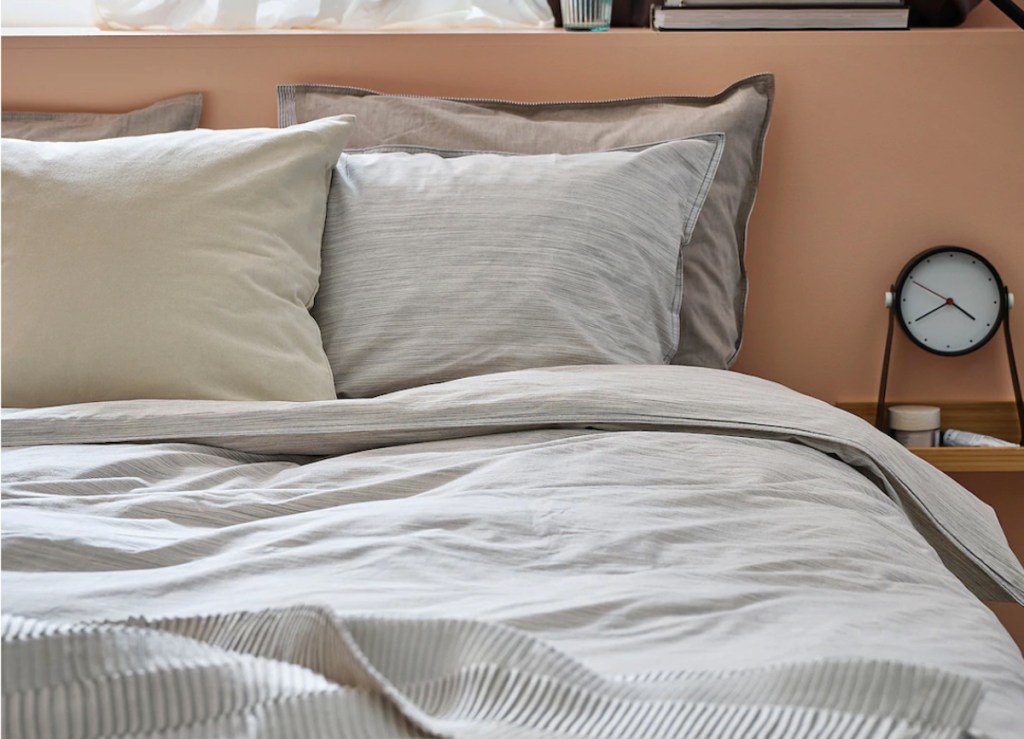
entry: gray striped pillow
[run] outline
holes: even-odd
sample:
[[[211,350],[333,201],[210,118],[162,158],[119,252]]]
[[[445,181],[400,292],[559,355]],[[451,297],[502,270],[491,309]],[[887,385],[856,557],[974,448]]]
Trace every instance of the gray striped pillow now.
[[[406,146],[342,156],[335,171],[328,204],[319,290],[313,308],[340,397],[365,397],[471,375],[535,367],[578,364],[657,364],[669,362],[678,345],[682,271],[681,245],[689,241],[723,151],[724,135],[715,133],[655,145],[588,154],[517,155],[439,151]]]

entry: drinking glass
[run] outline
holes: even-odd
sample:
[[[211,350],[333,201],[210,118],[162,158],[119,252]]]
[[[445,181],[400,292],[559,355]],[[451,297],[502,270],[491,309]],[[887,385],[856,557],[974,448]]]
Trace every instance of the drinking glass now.
[[[561,6],[563,26],[566,30],[583,31],[605,31],[610,27],[612,8],[612,0],[561,0]]]

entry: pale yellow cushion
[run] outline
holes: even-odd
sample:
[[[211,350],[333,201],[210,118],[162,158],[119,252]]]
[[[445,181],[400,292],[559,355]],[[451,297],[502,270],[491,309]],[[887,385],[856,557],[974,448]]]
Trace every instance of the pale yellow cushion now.
[[[322,348],[319,331],[308,311],[318,287],[321,241],[331,172],[350,133],[352,116],[340,116],[286,129],[201,130],[79,143],[43,143],[5,139],[2,144],[3,203],[2,246],[2,405],[28,407],[117,399],[176,398],[247,400],[311,400],[335,398],[331,369]]]

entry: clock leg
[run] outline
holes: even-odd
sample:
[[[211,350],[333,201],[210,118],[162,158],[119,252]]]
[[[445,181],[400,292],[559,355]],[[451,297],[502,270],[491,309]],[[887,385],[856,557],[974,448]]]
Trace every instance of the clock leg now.
[[[992,0],[992,4],[998,8],[1019,26],[1024,30],[1024,11],[1011,0]]]
[[[1003,325],[1010,372],[1014,391],[1018,422],[1019,444],[1024,446],[1024,399],[1022,399],[1022,391],[1014,353],[1009,322],[1011,300],[1009,289],[1004,286],[1004,306]]]
[[[896,308],[891,302],[888,306],[889,318],[887,335],[884,353],[878,400],[876,410],[875,427],[884,433],[887,432],[886,411],[885,401],[891,354],[891,348],[893,337],[895,313]],[[890,295],[895,294],[895,285],[890,287]]]

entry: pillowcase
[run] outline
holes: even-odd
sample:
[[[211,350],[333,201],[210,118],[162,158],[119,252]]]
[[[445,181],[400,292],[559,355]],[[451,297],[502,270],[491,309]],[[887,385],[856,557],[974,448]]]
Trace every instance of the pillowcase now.
[[[465,376],[527,368],[571,364],[661,364],[673,356],[678,338],[678,308],[681,295],[680,242],[688,242],[722,154],[723,136],[714,134],[632,150],[575,155],[517,155],[430,151],[414,148],[342,156],[330,192],[324,239],[322,282],[313,307],[340,397],[365,397]]]
[[[747,291],[747,277],[744,262],[747,223],[754,203],[774,92],[774,76],[765,73],[739,82],[712,97],[659,97],[599,102],[531,103],[386,95],[358,88],[317,85],[286,85],[278,88],[280,125],[290,125],[341,112],[354,114],[361,123],[348,145],[354,149],[385,145],[415,145],[448,149],[500,150],[517,153],[577,153],[646,144],[716,131],[725,132],[728,143],[692,241],[684,251],[684,292],[681,310],[682,339],[672,363],[719,368],[731,367],[741,346]]]
[[[76,112],[32,112],[2,111],[2,137],[38,141],[89,141],[110,138],[189,130],[193,130],[198,126],[202,110],[203,97],[197,93],[167,99],[138,110],[115,114]]]
[[[337,117],[287,129],[203,130],[75,143],[48,143],[2,140],[2,368],[4,405],[27,407],[118,399],[167,398],[242,400],[310,400],[334,398],[332,376],[315,322],[308,312],[318,285],[320,249],[330,177],[350,130],[352,117]]]

